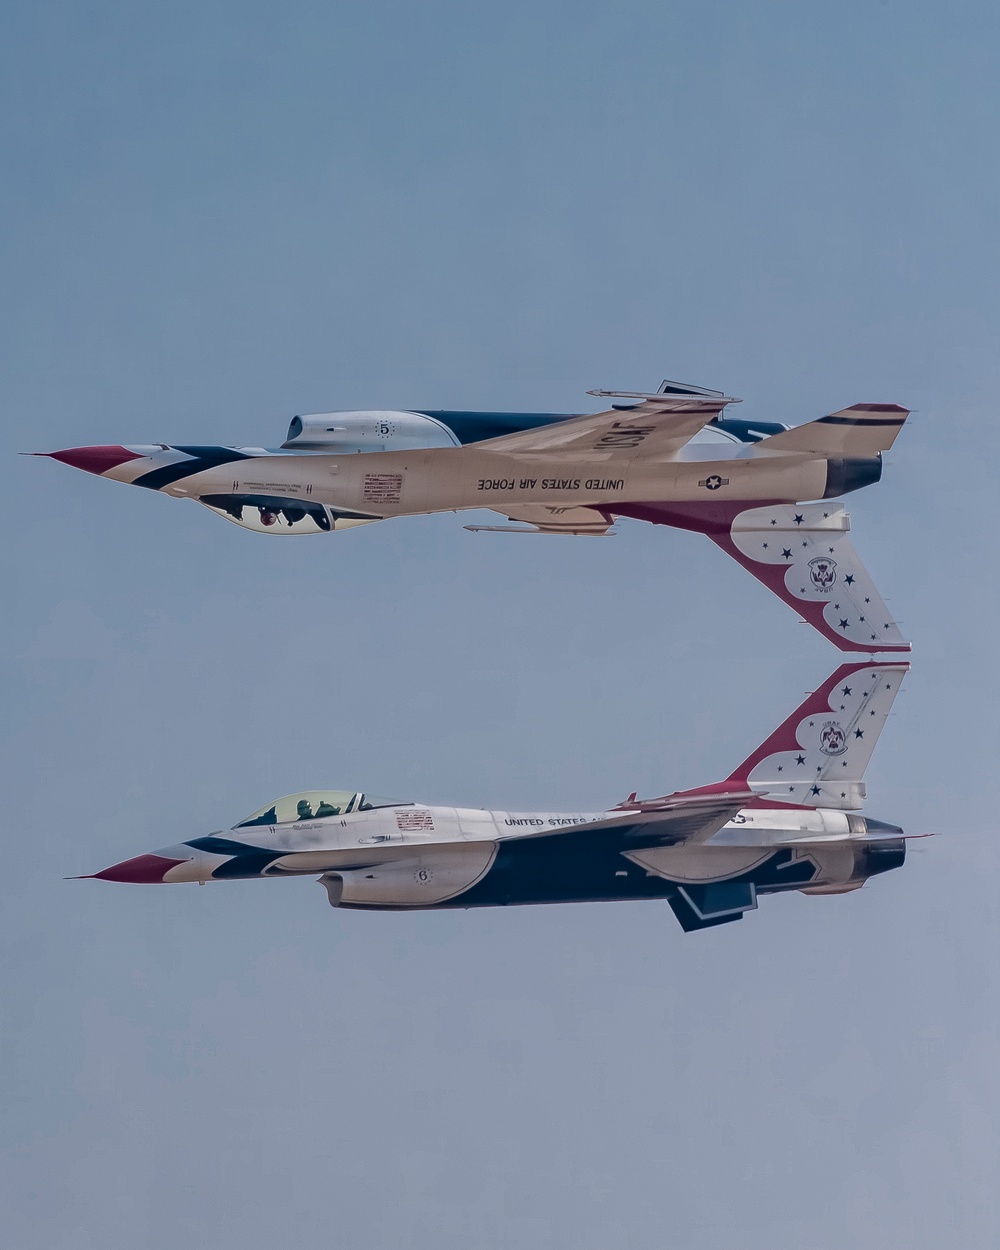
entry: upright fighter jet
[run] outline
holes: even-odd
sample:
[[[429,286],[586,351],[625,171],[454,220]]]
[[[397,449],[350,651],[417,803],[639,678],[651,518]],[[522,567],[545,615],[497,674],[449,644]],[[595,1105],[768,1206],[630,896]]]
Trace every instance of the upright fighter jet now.
[[[891,447],[909,412],[894,404],[858,404],[792,429],[778,423],[740,421],[721,414],[735,399],[713,391],[664,381],[657,393],[592,391],[620,402],[595,415],[434,411],[353,411],[294,417],[280,450],[161,444],[82,447],[41,454],[105,477],[199,502],[250,531],[276,534],[326,533],[390,517],[486,507],[515,522],[514,526],[466,526],[472,530],[600,536],[619,518],[628,517],[705,533],[843,651],[908,651],[902,635],[848,539],[849,517],[841,503],[825,502],[880,480],[883,452]]]
[[[798,890],[810,895],[839,894],[861,887],[869,877],[903,865],[906,835],[901,828],[856,814],[866,798],[864,772],[908,665],[901,662],[844,664],[722,782],[641,802],[634,794],[605,812],[516,812],[455,808],[380,799],[356,790],[313,790],[276,800],[230,828],[133,858],[92,875],[113,882],[166,883],[317,875],[334,907],[379,910],[457,908],[554,902],[665,899],[686,932],[737,921],[766,894]]]

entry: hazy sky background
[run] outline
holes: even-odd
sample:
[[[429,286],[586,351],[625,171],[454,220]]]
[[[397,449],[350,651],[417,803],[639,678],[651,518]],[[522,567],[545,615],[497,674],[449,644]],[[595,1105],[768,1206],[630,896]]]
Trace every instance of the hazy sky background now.
[[[507,2],[47,3],[5,5],[0,30],[3,561],[3,1085],[3,1245],[25,1250],[432,1248],[748,1247],[752,1250],[992,1249],[999,1239],[998,703],[996,530],[1000,309],[1000,15],[994,3]],[[905,867],[844,898],[770,897],[741,924],[686,937],[662,902],[414,914],[337,913],[310,880],[155,889],[61,879],[230,824],[277,795],[325,783],[476,806],[583,808],[721,778],[838,662],[833,649],[703,538],[626,521],[611,541],[474,536],[455,515],[391,522],[329,537],[271,542],[195,508],[15,454],[95,442],[278,443],[293,413],[366,406],[588,409],[588,387],[652,388],[667,375],[747,397],[737,415],[800,422],[856,401],[900,402],[915,409],[878,486],[850,498],[857,546],[916,646],[914,666],[868,774],[871,815],[942,836],[915,845]]]

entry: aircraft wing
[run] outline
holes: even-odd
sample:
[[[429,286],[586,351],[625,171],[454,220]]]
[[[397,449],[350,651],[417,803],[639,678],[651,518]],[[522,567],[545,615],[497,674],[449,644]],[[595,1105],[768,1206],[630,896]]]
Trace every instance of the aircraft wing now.
[[[634,406],[622,407],[480,442],[475,445],[476,451],[492,452],[527,459],[544,459],[551,455],[593,462],[624,463],[640,456],[645,459],[670,459],[731,401],[725,396],[648,396]]]
[[[598,839],[603,845],[620,840],[625,849],[630,845],[676,845],[682,843],[694,844],[706,842],[740,811],[745,804],[759,795],[748,788],[717,793],[700,794],[696,791],[674,795],[649,802],[623,805],[622,810],[596,821],[553,829],[548,828],[517,837],[572,839],[580,842]]]

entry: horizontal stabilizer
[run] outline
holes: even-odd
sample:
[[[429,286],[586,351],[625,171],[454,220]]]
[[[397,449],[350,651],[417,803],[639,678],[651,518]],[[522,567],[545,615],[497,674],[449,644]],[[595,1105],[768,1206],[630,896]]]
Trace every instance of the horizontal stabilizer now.
[[[865,798],[864,773],[909,664],[898,662],[842,665],[781,724],[733,773],[727,783],[733,787],[746,786],[773,801],[813,807],[853,809],[861,807]]]
[[[810,422],[771,436],[756,445],[754,455],[777,451],[800,452],[830,457],[861,458],[874,456],[891,448],[909,413],[905,407],[889,404],[858,404]]]
[[[657,509],[657,521],[705,534],[843,651],[891,652],[911,650],[848,538],[850,519],[842,504],[825,502],[805,505],[776,504],[744,510],[739,504],[701,503],[665,505]]]

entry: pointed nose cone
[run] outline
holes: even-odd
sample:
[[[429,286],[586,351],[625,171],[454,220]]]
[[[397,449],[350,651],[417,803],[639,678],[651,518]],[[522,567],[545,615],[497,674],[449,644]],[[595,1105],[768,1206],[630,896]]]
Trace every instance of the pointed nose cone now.
[[[119,882],[140,883],[162,883],[165,875],[169,870],[187,861],[151,854],[146,854],[122,862],[92,875],[93,879],[99,879]]]
[[[76,468],[100,475],[129,461],[142,458],[139,453],[133,452],[120,445],[97,446],[73,448],[49,453],[35,453],[40,455],[44,455]]]

